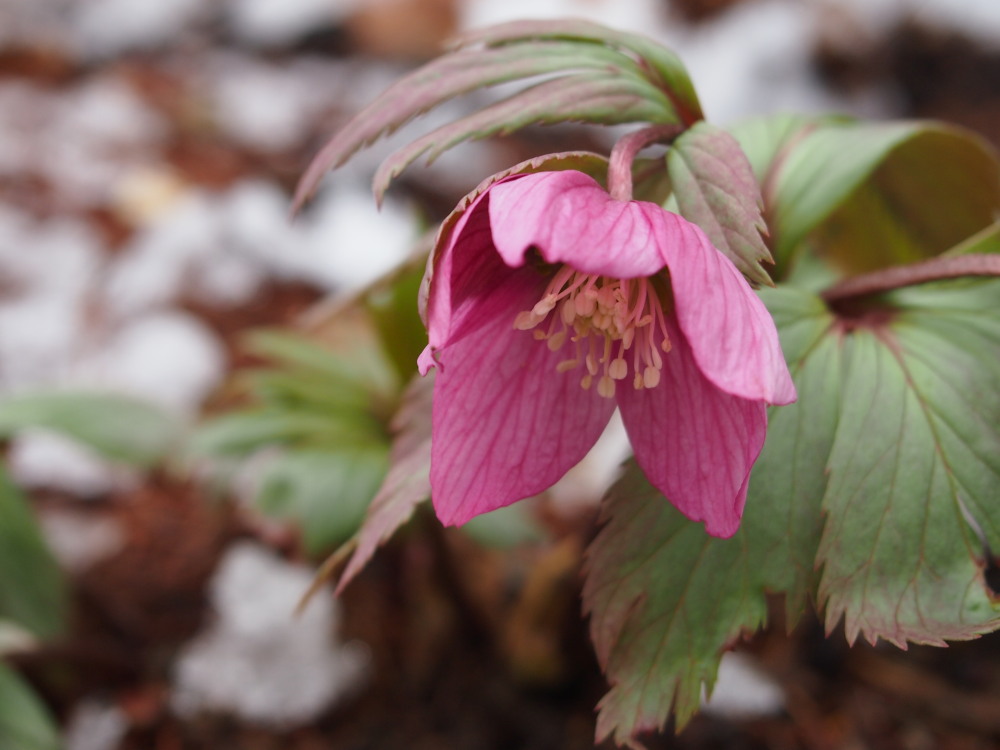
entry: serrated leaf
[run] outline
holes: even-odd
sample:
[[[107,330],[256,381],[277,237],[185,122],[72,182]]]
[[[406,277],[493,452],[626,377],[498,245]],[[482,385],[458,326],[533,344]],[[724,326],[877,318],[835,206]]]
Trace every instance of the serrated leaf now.
[[[652,82],[657,85],[671,101],[680,121],[691,124],[703,117],[698,97],[685,67],[676,54],[645,36],[620,31],[581,19],[515,21],[468,32],[458,38],[457,45],[483,44],[490,45],[509,45],[515,42],[534,39],[549,40],[573,40],[587,42],[597,45],[613,45],[635,54]]]
[[[1000,627],[1000,608],[984,584],[982,550],[963,516],[963,508],[980,524],[991,546],[1000,543],[1000,317],[1000,282],[962,281],[903,290],[892,295],[886,321],[876,316],[847,335],[846,399],[829,462],[830,484],[823,504],[828,517],[817,559],[824,565],[821,587],[829,627],[843,617],[848,638],[884,639],[903,646],[906,641],[940,644],[949,639],[966,639]]]
[[[119,395],[92,393],[46,392],[6,397],[0,401],[0,438],[11,437],[23,429],[44,428],[74,439],[108,458],[143,467],[151,466],[167,454],[178,434],[178,423],[162,410],[149,403]]]
[[[15,750],[59,750],[61,745],[56,726],[49,712],[20,676],[0,661],[0,747]]]
[[[40,638],[52,637],[63,630],[67,604],[67,592],[64,579],[45,543],[23,495],[12,483],[4,471],[0,468],[0,618],[8,619],[24,627]]]
[[[585,611],[590,614],[592,641],[612,688],[600,703],[596,734],[599,742],[610,736],[620,744],[632,744],[640,732],[662,728],[672,710],[682,726],[698,708],[702,683],[711,687],[717,671],[721,648],[737,639],[744,630],[755,630],[766,618],[765,600],[754,591],[751,568],[747,563],[746,539],[741,535],[725,541],[709,537],[699,525],[689,522],[652,487],[632,462],[602,503],[602,518],[607,522],[588,551],[583,598]]]
[[[736,139],[726,131],[701,121],[676,138],[667,154],[667,165],[680,214],[701,227],[714,246],[728,257],[753,284],[768,286],[774,284],[761,262],[773,263],[773,259],[761,236],[768,231],[762,215],[763,203],[759,187],[750,164]]]
[[[312,555],[320,554],[341,543],[357,531],[368,506],[384,478],[388,467],[388,445],[371,444],[346,447],[335,451],[303,450],[287,451],[270,461],[260,476],[254,503],[264,513],[275,517],[293,519],[301,529],[305,550]]]
[[[300,182],[293,202],[293,211],[298,209],[313,192],[325,172],[346,162],[354,153],[442,103],[465,93],[503,83],[563,72],[614,70],[624,80],[645,80],[643,69],[629,56],[599,44],[584,44],[561,41],[529,41],[524,43],[483,49],[460,49],[440,57],[399,80],[337,132],[312,162]],[[657,119],[672,120],[672,113],[668,103]]]
[[[819,508],[826,482],[824,469],[837,420],[839,352],[837,343],[827,335],[833,316],[816,296],[788,287],[764,290],[761,295],[774,316],[800,399],[795,404],[770,409],[771,430],[753,472],[743,526],[731,540],[714,539],[676,512],[632,466],[601,505],[607,523],[588,554],[584,601],[591,616],[593,640],[613,689],[601,704],[597,739],[612,735],[617,743],[632,744],[640,732],[662,726],[673,710],[680,728],[698,707],[703,684],[712,687],[722,652],[742,633],[762,625],[766,612],[765,592],[786,592],[790,624],[800,616],[806,601],[814,595],[818,577],[812,567],[822,522]]]
[[[927,122],[903,122],[899,123],[822,125],[798,140],[784,156],[765,195],[779,278],[783,275],[807,237],[845,273],[856,273],[936,255],[992,223],[1000,204],[1000,168],[993,150],[980,138],[957,128]]]
[[[404,393],[399,410],[392,425],[395,435],[391,448],[389,469],[379,490],[369,507],[358,535],[355,549],[336,589],[340,591],[355,577],[371,558],[378,546],[388,540],[396,530],[409,520],[417,506],[430,497],[431,416],[434,377],[433,371],[426,376],[414,378]]]
[[[373,192],[379,202],[390,183],[408,166],[425,154],[429,164],[445,151],[467,140],[507,134],[531,124],[548,124],[566,122],[589,122],[609,125],[640,121],[658,122],[663,119],[664,104],[662,95],[656,88],[642,80],[622,77],[615,73],[590,72],[583,74],[569,75],[540,83],[455,122],[437,129],[393,153],[379,167],[373,180]]]

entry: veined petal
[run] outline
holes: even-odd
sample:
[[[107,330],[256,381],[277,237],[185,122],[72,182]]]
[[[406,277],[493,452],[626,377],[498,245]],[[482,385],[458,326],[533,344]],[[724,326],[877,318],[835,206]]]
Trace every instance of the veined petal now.
[[[676,331],[673,321],[667,320],[667,326],[674,348],[664,356],[660,382],[656,387],[638,390],[619,386],[617,400],[638,464],[652,484],[688,518],[704,522],[708,534],[719,537],[729,537],[737,531],[745,502],[751,467],[762,449],[766,432],[766,405],[760,401],[742,399],[722,391],[707,379],[694,359],[686,339]]]
[[[766,308],[731,261],[715,248],[697,225],[686,222],[683,241],[664,244],[678,324],[693,351],[694,359],[707,379],[727,393],[747,399],[757,399],[772,404],[787,404],[796,400],[796,392],[782,352],[773,320]]]
[[[614,401],[580,387],[580,377],[574,372],[556,373],[556,364],[567,357],[564,352],[553,352],[530,331],[514,330],[513,322],[520,311],[532,309],[545,285],[545,277],[526,267],[498,282],[490,292],[468,302],[470,306],[459,322],[451,327],[448,339],[438,350],[439,369],[434,390],[431,476],[432,498],[438,518],[445,524],[460,524],[476,516],[546,490],[583,458],[599,437],[614,409]]]
[[[686,220],[651,203],[638,201],[625,202],[614,199],[593,178],[578,171],[567,170],[514,176],[492,186],[489,207],[495,247],[507,265],[522,266],[528,248],[536,247],[547,262],[568,264],[577,271],[623,279],[651,276],[661,270],[666,263],[664,247],[684,241]]]
[[[518,271],[507,266],[497,254],[493,245],[488,207],[489,191],[477,197],[459,218],[447,238],[439,238],[438,243],[445,242],[434,265],[427,302],[426,319],[429,343],[417,363],[422,375],[435,364],[434,351],[447,342],[452,329],[460,326],[470,314],[475,314],[477,300],[488,293]]]

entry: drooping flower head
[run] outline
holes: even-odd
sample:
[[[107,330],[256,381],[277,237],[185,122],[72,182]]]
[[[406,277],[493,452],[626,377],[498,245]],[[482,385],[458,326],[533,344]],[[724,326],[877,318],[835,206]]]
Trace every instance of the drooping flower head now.
[[[751,468],[762,447],[766,430],[766,405],[790,403],[796,396],[770,315],[741,274],[697,226],[655,204],[613,197],[589,175],[570,170],[517,175],[498,180],[477,196],[446,234],[437,257],[427,305],[429,343],[420,361],[421,372],[437,366],[433,411],[432,500],[441,521],[454,525],[547,489],[583,457],[601,434],[615,408],[619,408],[638,463],[653,485],[690,519],[702,521],[713,536],[731,536],[739,526]]]

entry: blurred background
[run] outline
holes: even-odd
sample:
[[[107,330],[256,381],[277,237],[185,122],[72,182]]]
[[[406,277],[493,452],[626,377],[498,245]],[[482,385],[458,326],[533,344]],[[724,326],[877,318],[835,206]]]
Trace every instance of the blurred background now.
[[[300,217],[287,218],[294,183],[325,138],[402,73],[434,56],[450,36],[470,28],[516,18],[578,16],[651,36],[676,50],[690,71],[708,117],[719,124],[776,111],[840,112],[868,118],[934,117],[965,125],[1000,146],[1000,2],[983,0],[0,0],[0,440],[12,484],[0,484],[0,748],[12,750],[422,748],[585,748],[593,745],[593,708],[605,688],[587,643],[578,603],[580,553],[593,532],[594,506],[623,448],[611,433],[602,454],[539,503],[461,531],[443,530],[421,513],[337,599],[324,587],[298,618],[291,614],[322,560],[353,532],[386,467],[388,414],[398,399],[409,354],[423,347],[412,309],[395,309],[394,295],[420,274],[404,269],[395,287],[365,296],[363,321],[341,314],[373,280],[413,255],[425,233],[486,175],[536,154],[578,148],[607,150],[610,134],[581,127],[535,128],[505,139],[469,144],[403,176],[378,213],[368,187],[374,167],[392,145],[380,144],[331,176]],[[786,638],[777,606],[775,624],[726,661],[715,699],[681,736],[650,739],[651,748],[984,748],[1000,746],[1000,685],[993,638],[943,651],[848,648],[810,619]],[[461,100],[392,139],[395,144],[471,107]],[[322,415],[339,408],[351,439],[331,435]],[[372,354],[373,330],[396,343]]]

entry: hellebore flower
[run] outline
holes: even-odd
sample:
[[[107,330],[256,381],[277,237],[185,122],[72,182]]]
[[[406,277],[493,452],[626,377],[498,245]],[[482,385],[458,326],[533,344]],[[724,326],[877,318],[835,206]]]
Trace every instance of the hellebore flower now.
[[[509,176],[491,185],[471,203],[445,238],[435,259],[427,303],[428,346],[420,358],[421,373],[437,366],[433,405],[431,483],[433,504],[442,523],[455,524],[546,490],[585,456],[618,406],[639,465],[653,485],[688,518],[704,522],[710,535],[726,537],[736,532],[745,502],[750,471],[764,443],[767,404],[789,404],[796,396],[769,313],[736,268],[695,225],[653,203],[614,198],[587,174],[569,170]]]

